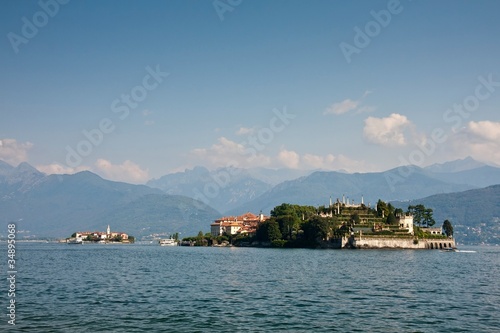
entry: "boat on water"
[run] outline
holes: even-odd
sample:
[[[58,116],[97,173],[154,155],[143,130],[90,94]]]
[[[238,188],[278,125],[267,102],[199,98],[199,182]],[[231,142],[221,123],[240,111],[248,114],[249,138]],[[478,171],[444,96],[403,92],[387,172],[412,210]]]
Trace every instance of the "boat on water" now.
[[[81,237],[77,237],[75,238],[70,238],[66,240],[67,244],[83,244],[83,239]]]
[[[176,246],[178,245],[177,240],[173,239],[174,238],[169,238],[167,239],[160,239],[159,242],[160,246]]]
[[[441,250],[443,252],[458,252],[458,249],[454,248],[446,248]]]
[[[445,252],[452,252],[469,253],[476,253],[476,251],[470,250],[460,250],[456,248],[450,248],[448,249],[444,249],[440,251]]]

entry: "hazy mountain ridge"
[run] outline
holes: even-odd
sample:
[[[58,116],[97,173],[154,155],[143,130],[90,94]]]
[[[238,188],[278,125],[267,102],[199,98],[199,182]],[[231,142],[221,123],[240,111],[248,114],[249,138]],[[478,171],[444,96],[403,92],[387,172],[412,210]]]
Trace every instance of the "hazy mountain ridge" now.
[[[379,198],[386,201],[397,200],[407,200],[439,193],[463,191],[475,187],[470,185],[454,184],[439,180],[421,168],[416,167],[399,168],[377,173],[362,173],[348,174],[336,172],[315,172],[308,176],[292,181],[285,182],[276,186],[258,198],[248,203],[246,209],[252,211],[257,211],[261,210],[267,214],[271,208],[284,202],[315,206],[328,204],[330,195],[335,200],[345,195],[359,203],[363,195],[365,204],[374,204]],[[245,209],[245,207],[239,207],[229,212],[236,213]],[[408,170],[412,171],[407,175]]]
[[[482,187],[500,183],[500,168],[488,166],[469,157],[464,159],[434,165],[424,168],[414,166],[402,167],[382,172],[368,173],[349,173],[338,171],[323,171],[309,172],[288,169],[276,170],[262,168],[244,169],[221,168],[213,171],[200,167],[164,176],[159,179],[148,182],[149,186],[160,188],[167,194],[178,194],[200,199],[222,212],[237,214],[248,211],[266,211],[283,202],[291,202],[315,205],[327,204],[331,194],[334,199],[345,194],[359,202],[364,194],[365,203],[374,202],[380,198],[387,200],[407,200],[439,193],[447,193]],[[280,179],[287,179],[271,187],[271,180],[277,181],[279,173],[283,173]],[[293,175],[302,175],[300,178],[290,179]],[[231,175],[228,182],[222,175]],[[205,191],[207,185],[210,191]],[[232,176],[233,171],[236,175]]]
[[[200,230],[205,231],[209,231],[209,226],[215,219],[220,217],[220,213],[214,209],[200,202],[188,197],[175,195],[155,194],[148,194],[128,203],[119,206],[108,212],[104,215],[103,220],[115,220],[114,227],[119,228],[139,237],[149,235],[155,233],[168,233],[172,234],[178,232],[183,237],[196,235]],[[101,225],[96,224],[95,229]]]
[[[435,173],[433,177],[437,177],[441,180],[452,183],[459,184],[468,184],[477,187],[485,187],[496,184],[500,184],[500,168],[499,168],[486,165],[473,169],[454,172],[448,173]]]
[[[27,163],[23,162],[16,167],[13,167],[2,161],[0,161],[0,184],[4,184],[0,189],[0,197],[12,195],[17,192],[24,192],[28,191],[39,183],[45,181],[45,175]]]
[[[430,166],[423,168],[426,170],[431,172],[440,173],[453,173],[470,170],[486,166],[486,164],[475,160],[469,156],[466,158],[447,162],[443,163],[437,163]]]
[[[204,228],[219,215],[214,209],[192,199],[166,195],[162,191],[143,185],[134,185],[106,180],[90,172],[86,171],[71,175],[44,175],[25,163],[15,168],[8,168],[5,163],[0,166],[2,174],[0,181],[0,220],[4,224],[17,220],[19,231],[28,230],[30,235],[50,237],[66,237],[78,230],[104,230],[108,223],[115,230],[120,229],[133,235],[140,236],[137,232],[146,227],[154,227],[156,231],[194,233]],[[132,213],[138,204],[152,209],[143,211],[140,219]],[[172,207],[183,207],[191,212],[186,218]],[[157,218],[164,215],[164,219]]]
[[[471,190],[455,193],[439,194],[419,199],[404,202],[398,201],[392,202],[394,206],[407,210],[408,205],[423,204],[427,207],[434,209],[434,217],[436,221],[436,226],[441,226],[445,219],[449,219],[454,227],[457,241],[464,243],[479,243],[500,244],[500,185],[495,185],[484,188]]]
[[[458,184],[466,184],[478,187],[485,187],[496,184],[500,184],[500,168],[477,161],[468,156],[467,158],[459,160],[447,162],[442,164],[435,164],[423,169],[428,171],[430,176],[443,181]]]
[[[188,169],[183,172],[169,174],[157,179],[150,180],[147,185],[151,187],[160,189],[167,194],[188,196],[202,201],[220,211],[225,211],[230,207],[240,206],[258,197],[273,187],[271,185],[253,177],[247,170],[232,168],[222,168],[211,171],[203,167],[196,167],[193,169]]]
[[[300,178],[309,175],[315,171],[300,170],[296,169],[287,169],[283,168],[279,169],[255,168],[251,168],[246,170],[248,174],[254,178],[264,182],[273,186],[277,185],[283,182]]]

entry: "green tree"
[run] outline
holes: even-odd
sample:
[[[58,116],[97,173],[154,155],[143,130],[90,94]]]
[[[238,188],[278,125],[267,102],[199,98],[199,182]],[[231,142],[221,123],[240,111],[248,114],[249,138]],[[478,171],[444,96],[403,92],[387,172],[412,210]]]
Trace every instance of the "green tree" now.
[[[307,206],[293,205],[285,203],[275,207],[271,212],[271,217],[289,216],[287,215],[295,216],[300,220],[304,219],[308,219],[313,216],[317,214],[317,209],[312,206]]]
[[[402,216],[404,213],[403,209],[399,208],[396,208],[394,211],[394,215],[397,216]]]
[[[414,224],[415,224],[421,227],[424,226],[428,226],[426,227],[432,226],[435,224],[435,220],[433,218],[433,210],[429,208],[425,208],[425,206],[421,204],[417,205],[410,205],[408,208],[408,213],[411,213],[413,216]]]
[[[330,207],[326,207],[323,205],[321,206],[319,206],[318,209],[318,213],[325,213],[323,214],[329,213],[331,209]]]
[[[386,222],[386,223],[390,225],[395,225],[397,224],[397,220],[395,214],[392,212],[391,211],[387,217]]]
[[[282,239],[282,235],[279,228],[279,224],[275,221],[271,220],[268,225],[267,234],[268,240],[271,241],[278,240]]]
[[[275,240],[278,240],[282,238],[282,235],[280,230],[279,225],[275,218],[272,218],[260,224],[257,229],[256,234],[256,239],[263,242],[271,242]]]
[[[204,239],[204,235],[202,231],[198,231],[200,232],[197,234],[195,242],[195,246],[203,246],[205,244],[206,240]]]
[[[447,218],[444,222],[442,227],[445,233],[448,237],[452,237],[453,235],[453,227],[451,223]]]
[[[395,210],[395,207],[390,203],[388,203],[387,206],[387,215],[385,216],[389,216],[392,212],[393,214]]]
[[[350,218],[353,223],[358,224],[362,221],[361,220],[358,213],[356,212],[352,214]]]
[[[377,216],[382,217],[382,216],[387,217],[389,214],[389,210],[387,204],[383,201],[379,199],[376,206],[377,210]]]
[[[272,211],[271,209],[271,217],[277,217],[291,215],[297,215],[297,213],[296,213],[293,205],[285,203],[275,207]]]
[[[306,242],[309,246],[316,246],[319,242],[327,239],[330,233],[332,223],[327,219],[316,216],[306,222],[301,226],[304,232],[303,237]]]
[[[300,220],[307,220],[316,216],[318,212],[315,206],[304,206],[296,205],[296,211],[298,216]]]
[[[413,220],[415,225],[422,227],[423,223],[423,214],[425,209],[424,205],[420,204],[418,205],[410,205],[409,204],[407,213],[412,214],[413,216]]]
[[[89,234],[85,239],[87,241],[95,241],[95,237]]]
[[[122,240],[123,240],[121,235],[117,235],[112,238],[110,240],[114,242],[122,242]]]
[[[294,231],[297,232],[299,228],[300,224],[300,219],[295,215],[284,215],[286,216],[281,216],[277,218],[276,219],[279,225],[280,231],[282,235],[282,237],[288,239],[288,240],[292,240]]]
[[[433,209],[432,209],[429,208],[424,210],[424,214],[423,219],[424,224],[429,227],[433,226],[436,223],[433,217]]]

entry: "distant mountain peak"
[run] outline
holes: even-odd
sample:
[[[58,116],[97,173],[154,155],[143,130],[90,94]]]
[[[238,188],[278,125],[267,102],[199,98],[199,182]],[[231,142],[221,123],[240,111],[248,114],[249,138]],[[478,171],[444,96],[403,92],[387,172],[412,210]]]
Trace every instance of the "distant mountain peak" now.
[[[26,162],[21,162],[15,169],[16,171],[22,173],[27,173],[42,174],[42,173],[28,163]]]
[[[486,166],[486,164],[478,161],[474,159],[470,156],[467,156],[466,158],[450,161],[443,163],[437,163],[432,165],[425,168],[428,171],[440,173],[451,173],[465,171],[474,169]]]
[[[14,170],[15,168],[9,164],[1,160],[0,161],[0,176],[5,176]]]
[[[209,172],[210,171],[206,168],[202,166],[196,166],[192,169],[186,169],[186,173],[190,172],[196,174],[202,175],[203,174],[208,174]]]

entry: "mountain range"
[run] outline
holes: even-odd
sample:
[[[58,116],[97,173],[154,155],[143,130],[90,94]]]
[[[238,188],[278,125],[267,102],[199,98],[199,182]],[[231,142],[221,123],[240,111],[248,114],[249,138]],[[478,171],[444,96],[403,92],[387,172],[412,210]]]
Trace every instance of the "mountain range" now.
[[[374,202],[381,198],[386,201],[415,199],[439,193],[448,193],[483,187],[500,183],[500,168],[488,166],[469,157],[462,160],[433,165],[426,168],[421,168],[414,166],[397,168],[383,172],[367,173],[350,173],[334,171],[318,171],[310,173],[299,171],[293,174],[284,170],[222,168],[212,171],[199,167],[168,175],[149,181],[146,185],[160,189],[167,193],[187,196],[204,202],[221,212],[233,215],[248,211],[263,212],[267,213],[274,207],[284,202],[291,202],[316,206],[328,204],[330,195],[334,200],[344,194],[359,202],[363,195],[365,203]],[[281,174],[281,183],[271,182],[275,178],[267,176]]]
[[[174,195],[168,195],[159,190],[147,186],[108,181],[90,172],[86,171],[71,175],[44,175],[25,162],[15,168],[3,162],[0,165],[0,220],[5,224],[17,221],[17,230],[22,236],[43,237],[67,237],[77,231],[104,231],[109,223],[112,230],[126,232],[137,237],[145,236],[153,233],[180,232],[187,235],[195,234],[200,230],[205,229],[209,222],[218,217],[220,213],[201,202],[185,197]]]
[[[363,173],[347,174],[343,173],[318,171],[306,177],[282,183],[246,204],[247,210],[268,212],[274,207],[284,202],[291,202],[304,205],[328,205],[330,196],[334,201],[345,195],[349,200],[359,204],[363,200],[365,204],[374,204],[379,198],[385,201],[398,200],[410,200],[438,193],[447,193],[461,191],[473,188],[475,186],[464,184],[454,184],[437,179],[424,170],[416,167],[410,167],[411,173],[404,177],[400,175],[403,171],[397,169],[376,173]],[[238,207],[228,212],[233,213],[240,211],[244,207]]]
[[[0,160],[0,222],[18,221],[18,230],[37,237],[66,237],[78,230],[104,230],[109,223],[113,230],[120,230],[139,237],[156,233],[179,232],[185,235],[195,235],[199,230],[208,231],[210,222],[224,214],[239,215],[248,211],[268,214],[272,208],[284,202],[305,205],[328,205],[331,196],[333,201],[345,195],[351,200],[373,205],[378,199],[406,205],[412,202],[429,202],[427,198],[438,195],[431,203],[441,202],[435,209],[437,218],[454,218],[461,225],[474,226],[478,223],[492,223],[500,214],[496,214],[496,202],[488,201],[487,205],[464,206],[471,215],[462,215],[460,209],[449,210],[457,200],[458,193],[481,197],[485,193],[468,191],[487,191],[483,187],[500,184],[500,168],[485,165],[470,158],[422,168],[413,166],[397,168],[383,172],[349,174],[344,172],[326,171],[309,172],[285,169],[281,170],[223,168],[211,171],[201,167],[167,175],[150,181],[145,185],[134,185],[106,180],[88,171],[70,175],[45,175],[26,163],[14,167]]]
[[[272,185],[254,177],[247,170],[232,168],[223,168],[211,171],[203,167],[196,167],[183,172],[166,175],[156,180],[152,180],[147,183],[148,186],[160,189],[165,193],[186,196],[200,200],[220,211],[226,211],[228,207],[244,206],[248,202],[258,197],[272,188]]]
[[[500,185],[494,185],[484,188],[465,191],[456,193],[440,194],[434,195],[424,198],[403,202],[397,201],[391,203],[396,207],[406,210],[409,205],[423,204],[427,208],[432,208],[434,212],[434,218],[436,222],[436,226],[441,226],[445,219],[449,219],[454,227],[455,235],[458,242],[467,243],[479,243],[500,244]]]
[[[380,199],[387,201],[396,200],[410,200],[440,193],[448,193],[483,187],[500,183],[500,168],[489,166],[469,158],[430,166],[424,169],[414,166],[397,168],[383,172],[367,173],[350,173],[335,171],[318,171],[307,173],[295,173],[301,177],[294,178],[290,171],[280,170],[222,168],[212,171],[199,167],[168,175],[148,182],[148,186],[158,188],[169,194],[183,195],[200,200],[226,214],[235,215],[249,211],[269,213],[272,208],[284,202],[312,205],[327,205],[331,195],[334,200],[345,194],[358,202],[364,197],[365,203],[373,203]],[[273,184],[263,175],[283,173],[282,182]]]

